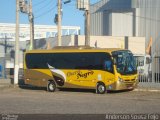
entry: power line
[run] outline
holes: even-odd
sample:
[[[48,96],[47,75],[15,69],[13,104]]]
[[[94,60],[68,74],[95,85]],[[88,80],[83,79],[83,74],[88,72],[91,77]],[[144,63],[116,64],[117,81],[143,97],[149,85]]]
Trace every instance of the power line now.
[[[160,22],[160,20],[159,19],[155,19],[147,17],[134,15],[129,14],[125,13],[120,13],[123,14],[130,16],[137,17],[142,19],[146,19],[147,20]],[[44,16],[42,15],[48,12],[52,11],[52,9],[53,9],[57,6],[54,7],[45,12],[44,12],[36,17],[34,18],[38,18],[42,16]],[[102,7],[94,4],[95,5],[90,7],[97,8],[98,8]],[[40,9],[42,9],[49,5],[51,1],[49,2],[45,5],[45,6]],[[73,6],[73,4],[68,4],[68,6]],[[90,13],[92,14],[96,13],[94,12]],[[150,8],[152,7],[148,7],[146,8]],[[41,10],[39,9],[35,11]],[[43,1],[44,3],[44,0]],[[74,1],[75,1],[76,0],[74,0]],[[41,2],[42,2],[42,1],[41,0]],[[39,3],[40,5],[40,2]],[[38,6],[38,3],[37,4]]]
[[[53,0],[50,0],[50,1],[46,3],[43,7],[40,8],[35,10],[34,12],[42,10],[50,5],[52,5]]]
[[[136,17],[148,20],[153,21],[160,22],[160,20],[158,19],[154,19],[147,17],[140,16],[128,14],[127,13],[123,13],[121,14],[126,14],[127,15]]]
[[[160,22],[160,19],[155,19],[147,17],[134,15],[129,14],[125,13],[120,13],[123,14],[131,16],[140,18],[152,21],[155,21]],[[93,5],[95,6],[90,6],[94,8],[99,8],[103,6]],[[93,12],[89,14],[94,14],[96,12]],[[107,10],[106,9],[106,11],[107,11]]]
[[[46,2],[46,0],[42,0],[37,3],[33,4],[34,7],[37,6],[41,5],[42,3]]]
[[[130,16],[137,17],[139,18],[148,20],[153,21],[160,22],[160,19],[155,19],[147,17],[134,15],[129,14],[125,13],[120,13],[123,14]],[[157,7],[150,6],[152,7],[148,6],[144,6],[146,7],[141,6],[140,8],[160,8],[160,7],[155,6]],[[95,8],[99,8],[103,6],[99,6],[95,4],[97,3],[93,4],[94,5],[90,7]],[[72,4],[68,4],[68,6],[75,6]],[[89,14],[94,14],[96,12],[93,12]],[[75,1],[77,0],[73,0]]]
[[[36,19],[42,16],[46,15],[56,8],[57,6],[58,5],[55,6],[48,10],[37,16],[34,18]]]

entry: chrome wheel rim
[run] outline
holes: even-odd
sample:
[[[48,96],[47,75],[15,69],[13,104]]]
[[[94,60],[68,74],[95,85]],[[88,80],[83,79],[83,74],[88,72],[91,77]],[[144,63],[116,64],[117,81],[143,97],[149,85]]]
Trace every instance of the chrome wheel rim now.
[[[53,84],[49,84],[49,88],[51,91],[54,90],[54,85]]]
[[[99,85],[98,89],[100,93],[104,92],[105,88],[103,85]]]

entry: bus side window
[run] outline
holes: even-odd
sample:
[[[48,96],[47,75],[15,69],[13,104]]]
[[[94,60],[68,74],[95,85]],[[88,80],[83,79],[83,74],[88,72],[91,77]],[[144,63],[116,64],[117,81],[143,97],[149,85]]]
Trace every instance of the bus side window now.
[[[106,71],[113,72],[113,65],[111,60],[105,60],[104,65]]]

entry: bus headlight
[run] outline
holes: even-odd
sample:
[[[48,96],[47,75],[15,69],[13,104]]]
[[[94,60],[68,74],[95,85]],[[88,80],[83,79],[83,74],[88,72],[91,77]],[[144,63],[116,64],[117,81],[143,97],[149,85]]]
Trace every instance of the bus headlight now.
[[[120,82],[124,82],[122,78],[118,77],[118,81]]]

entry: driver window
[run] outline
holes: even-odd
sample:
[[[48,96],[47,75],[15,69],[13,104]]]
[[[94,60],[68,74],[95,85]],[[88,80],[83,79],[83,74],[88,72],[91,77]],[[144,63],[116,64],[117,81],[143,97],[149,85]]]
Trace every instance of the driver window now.
[[[104,65],[106,71],[113,72],[113,65],[111,60],[105,60]]]

